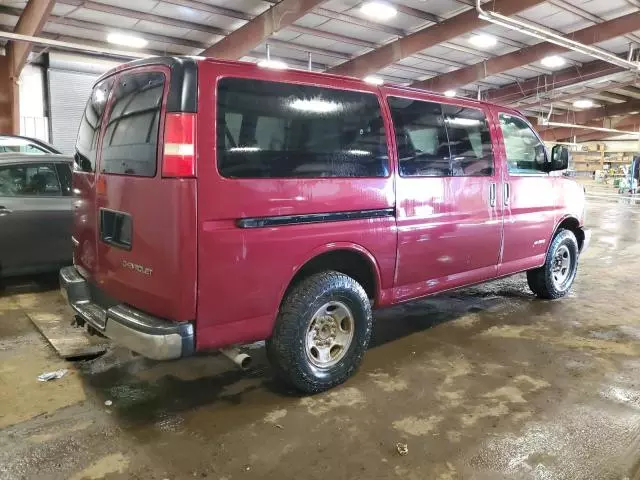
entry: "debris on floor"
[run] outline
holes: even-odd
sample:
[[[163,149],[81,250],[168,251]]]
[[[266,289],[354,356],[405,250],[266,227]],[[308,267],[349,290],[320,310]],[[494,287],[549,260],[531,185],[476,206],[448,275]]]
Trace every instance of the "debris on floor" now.
[[[399,455],[404,456],[408,454],[408,445],[404,443],[397,443],[396,446],[397,451]]]
[[[44,373],[38,376],[38,381],[44,382],[52,380],[61,378],[68,373],[68,369],[60,369],[60,370],[49,372]]]

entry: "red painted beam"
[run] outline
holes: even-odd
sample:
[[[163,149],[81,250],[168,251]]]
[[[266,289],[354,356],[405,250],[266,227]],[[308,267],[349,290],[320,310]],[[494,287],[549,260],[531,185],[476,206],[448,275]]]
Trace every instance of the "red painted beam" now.
[[[633,112],[640,111],[640,99],[628,99],[628,101],[624,103],[608,105],[598,108],[575,112],[569,112],[564,116],[565,120],[555,119],[558,121],[567,121],[571,123],[581,124],[585,124],[593,120],[609,117],[630,114]]]
[[[593,132],[581,133],[580,135],[576,135],[576,139],[579,144],[581,142],[603,140],[617,134],[610,132],[591,131]],[[619,128],[630,131],[640,131],[640,115],[633,115],[622,120],[613,128]]]
[[[13,33],[35,36],[41,33],[43,28],[46,23],[56,0],[29,0],[21,15],[15,28]],[[11,74],[17,78],[25,64],[32,47],[31,43],[17,41],[8,43],[7,55],[10,59],[12,71]]]
[[[563,70],[551,75],[545,75],[532,78],[522,82],[509,85],[488,91],[485,99],[490,102],[506,105],[517,101],[523,98],[537,95],[549,92],[556,88],[563,87],[588,80],[592,80],[609,75],[626,71],[622,68],[601,60],[597,60],[592,62],[586,63],[579,67],[571,67]]]
[[[238,29],[234,31],[212,46],[204,50],[200,55],[231,60],[238,59],[245,55],[275,33],[291,25],[315,7],[326,0],[282,0]]]
[[[438,92],[457,88],[509,70],[536,62],[547,56],[570,50],[548,42],[543,42],[511,53],[491,58],[483,62],[473,65],[426,80],[413,83],[412,86]],[[636,31],[640,25],[640,10],[639,11],[579,30],[565,36],[565,38],[580,42],[589,45],[601,42]]]
[[[373,73],[402,59],[417,53],[423,50],[487,25],[485,21],[479,19],[477,11],[473,8],[460,14],[445,20],[438,24],[430,26],[385,45],[373,51],[355,58],[330,69],[330,73],[361,77]],[[544,2],[542,0],[496,0],[489,3],[491,9],[505,15],[512,15]]]
[[[0,58],[0,133],[18,134],[20,129],[19,94],[18,79],[32,49],[32,43],[17,41],[9,41],[6,47],[6,56]],[[40,34],[47,20],[56,0],[29,0],[22,12],[14,30],[15,33],[34,36]]]
[[[9,56],[0,56],[0,134],[19,134],[20,119],[19,114],[19,109],[18,86],[17,81],[14,77],[10,75],[11,69]]]
[[[563,94],[560,92],[548,92],[550,93],[547,97],[538,99],[535,103],[527,103],[521,100],[517,102],[512,102],[512,104],[516,104],[517,108],[528,109],[550,105],[555,103],[568,101],[587,97],[592,94],[597,94],[609,90],[623,88],[630,86],[640,85],[640,79],[634,79],[626,82],[607,82],[587,87],[580,91]]]

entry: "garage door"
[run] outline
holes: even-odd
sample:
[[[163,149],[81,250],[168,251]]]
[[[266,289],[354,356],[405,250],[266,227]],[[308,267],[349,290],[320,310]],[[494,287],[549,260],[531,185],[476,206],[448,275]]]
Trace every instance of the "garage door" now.
[[[51,137],[51,143],[64,153],[73,154],[76,137],[82,115],[93,84],[98,76],[87,73],[50,69],[48,70],[50,109]]]

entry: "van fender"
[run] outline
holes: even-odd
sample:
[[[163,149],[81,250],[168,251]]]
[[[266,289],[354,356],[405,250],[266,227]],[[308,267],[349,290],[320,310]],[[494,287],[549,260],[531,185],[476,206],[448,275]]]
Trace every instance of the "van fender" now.
[[[544,259],[546,260],[552,242],[561,224],[567,220],[570,219],[574,220],[580,225],[578,218],[571,214],[565,214],[557,221],[552,232],[550,237],[547,242],[547,246]]]
[[[280,305],[284,299],[285,294],[292,281],[304,266],[314,259],[323,254],[335,251],[351,251],[363,255],[368,261],[373,268],[375,284],[375,300],[376,304],[389,302],[384,302],[386,296],[384,295],[381,287],[382,283],[380,268],[373,254],[363,246],[352,242],[332,242],[318,247],[312,250],[299,262],[295,265],[285,285],[281,286],[278,305]]]

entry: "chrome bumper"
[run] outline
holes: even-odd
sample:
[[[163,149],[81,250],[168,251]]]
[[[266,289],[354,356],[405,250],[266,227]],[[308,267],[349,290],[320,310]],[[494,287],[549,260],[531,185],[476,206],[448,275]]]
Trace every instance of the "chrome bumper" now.
[[[186,322],[179,323],[163,320],[122,304],[104,308],[93,301],[91,297],[91,289],[86,279],[81,276],[75,266],[69,266],[60,270],[59,277],[62,294],[79,317],[101,333],[115,342],[148,358],[159,360],[167,360],[180,358],[193,354],[195,346],[193,324]]]

